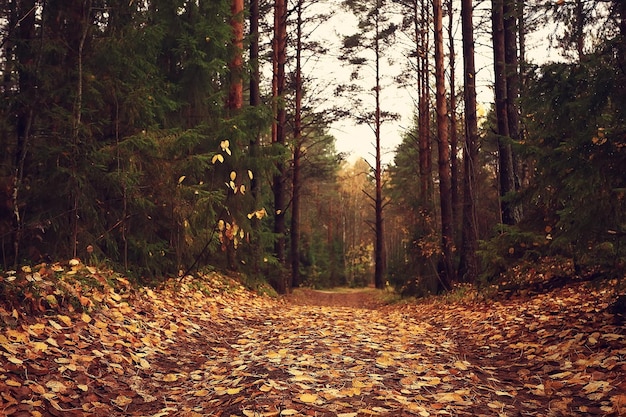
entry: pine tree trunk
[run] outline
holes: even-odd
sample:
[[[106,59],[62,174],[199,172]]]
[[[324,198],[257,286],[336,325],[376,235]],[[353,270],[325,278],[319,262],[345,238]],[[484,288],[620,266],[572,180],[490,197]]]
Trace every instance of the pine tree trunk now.
[[[297,7],[297,23],[296,52],[295,99],[294,132],[293,166],[292,179],[292,214],[290,235],[291,269],[291,283],[290,287],[297,287],[300,283],[300,259],[299,255],[300,251],[300,205],[301,177],[302,115],[302,106],[303,92],[301,59],[302,47],[302,12],[303,0],[298,0]]]
[[[231,18],[230,22],[232,34],[232,56],[229,64],[230,80],[227,102],[228,116],[233,117],[239,113],[243,106],[243,38],[244,34],[243,23],[243,18],[244,4],[243,0],[231,0]],[[226,267],[233,271],[237,270],[237,256],[235,242],[236,236],[231,239],[225,236],[226,260]],[[235,223],[233,218],[229,215],[228,223],[233,224]],[[227,200],[233,197],[230,189]]]
[[[464,67],[465,134],[465,143],[463,155],[463,170],[464,174],[463,187],[462,239],[460,259],[459,274],[465,282],[474,282],[478,275],[478,262],[477,258],[478,240],[478,235],[475,202],[476,196],[476,172],[478,161],[478,134],[477,111],[475,73],[476,75],[473,23],[473,11],[472,0],[462,0],[461,9]]]
[[[438,158],[440,193],[441,226],[442,240],[442,267],[441,284],[444,290],[450,290],[452,282],[455,278],[452,257],[454,240],[453,235],[451,193],[451,175],[449,141],[449,121],[447,113],[443,41],[442,7],[441,0],[433,0],[435,55],[436,106],[437,115],[438,149]]]
[[[23,221],[20,210],[22,186],[22,182],[25,175],[25,163],[35,112],[37,89],[34,46],[35,36],[35,0],[27,0],[19,3],[15,8],[16,20],[20,19],[18,30],[19,41],[15,49],[18,71],[18,89],[21,100],[17,110],[16,131],[16,142],[14,159],[12,192],[11,197],[13,212],[11,228],[13,232],[13,263],[16,267],[20,258],[20,250],[23,231]]]
[[[512,148],[509,142],[510,138],[507,101],[506,56],[506,50],[504,20],[504,0],[492,0],[492,15],[495,75],[494,87],[495,93],[495,109],[497,121],[498,146],[499,162],[499,177],[502,223],[512,225],[516,223],[516,219],[513,204],[503,198],[515,190],[515,183]]]
[[[235,112],[243,107],[243,49],[244,27],[243,22],[244,0],[232,0],[231,5],[231,21],[232,39],[233,55],[229,65],[230,75],[230,82],[228,100],[228,109]]]
[[[379,29],[379,17],[377,8],[375,19],[376,30],[375,43],[375,75],[376,79],[375,94],[376,105],[375,112],[375,132],[376,140],[375,171],[375,271],[374,282],[376,288],[383,289],[385,285],[384,277],[386,272],[386,254],[384,238],[384,226],[383,207],[382,184],[381,147],[381,102],[380,93],[381,89],[380,82],[380,52]]]
[[[274,77],[274,98],[276,113],[274,143],[281,147],[285,146],[286,136],[286,113],[284,104],[278,103],[284,96],[286,81],[285,77],[287,24],[287,5],[286,0],[276,0],[274,14],[274,34],[273,55],[275,72]],[[285,262],[286,226],[285,212],[286,204],[285,189],[284,185],[286,169],[284,161],[279,161],[276,165],[276,173],[273,178],[274,212],[275,219],[274,223],[275,243],[274,251],[278,262],[281,268],[277,291],[285,293],[289,290],[286,277],[282,270]]]
[[[255,108],[261,106],[260,81],[259,54],[260,49],[259,42],[259,0],[251,0],[249,6],[250,44],[249,48],[250,60],[250,93],[249,102],[251,107]],[[259,219],[254,216],[251,220],[251,226],[252,230],[250,243],[251,247],[252,269],[255,274],[259,274],[261,262],[262,252],[260,238],[260,224]],[[250,206],[249,213],[259,209],[260,195],[260,184],[257,178],[258,173],[253,171],[253,177],[251,181],[252,208]],[[259,128],[250,138],[250,157],[254,165],[259,156],[261,132]]]
[[[453,226],[454,230],[457,231],[461,221],[460,216],[461,211],[459,201],[459,173],[457,152],[458,152],[457,108],[456,89],[456,59],[454,37],[454,19],[453,4],[452,0],[448,0],[448,15],[449,19],[448,26],[449,56],[450,101],[450,141],[451,189],[451,195]]]
[[[417,49],[418,85],[418,94],[419,98],[418,109],[419,116],[418,125],[419,160],[420,182],[420,198],[423,204],[432,201],[432,165],[430,131],[430,85],[429,52],[428,8],[425,0],[421,0],[419,6],[420,14],[419,19],[417,14],[418,8],[418,2],[415,0],[415,17],[414,22],[415,26]]]

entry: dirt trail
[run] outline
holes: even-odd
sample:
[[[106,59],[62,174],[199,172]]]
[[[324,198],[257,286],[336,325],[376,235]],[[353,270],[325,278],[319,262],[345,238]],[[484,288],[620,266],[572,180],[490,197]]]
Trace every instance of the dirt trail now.
[[[302,289],[296,289],[287,299],[292,303],[298,305],[340,307],[375,309],[380,307],[385,304],[384,298],[380,291],[370,288],[327,290],[316,290],[304,288]]]
[[[626,341],[623,328],[601,313],[608,294],[583,287],[567,289],[529,299],[517,299],[500,303],[383,305],[383,296],[375,290],[327,292],[300,289],[285,299],[273,299],[249,293],[235,283],[222,284],[216,277],[203,283],[191,279],[166,289],[134,293],[118,287],[95,294],[105,308],[86,313],[52,312],[0,329],[0,413],[9,416],[211,416],[230,417],[323,416],[350,417],[379,416],[521,416],[626,415]],[[7,320],[14,315],[0,311]]]

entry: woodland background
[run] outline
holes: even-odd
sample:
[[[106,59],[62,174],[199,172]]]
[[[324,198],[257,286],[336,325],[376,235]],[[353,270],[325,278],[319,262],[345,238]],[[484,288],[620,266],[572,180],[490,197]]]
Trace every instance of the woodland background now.
[[[322,18],[318,2],[293,1],[79,0],[5,0],[0,2],[0,221],[1,269],[8,270],[22,263],[79,257],[92,264],[107,264],[143,284],[202,268],[238,270],[253,283],[267,279],[281,293],[301,284],[322,287],[341,285],[392,285],[406,293],[423,294],[449,289],[457,282],[485,283],[514,279],[531,270],[554,277],[623,276],[626,244],[626,3],[619,1],[462,0],[344,1],[338,4],[358,16],[360,32],[343,38],[341,51],[329,51],[310,36]],[[394,109],[381,106],[380,92],[392,81],[416,92],[415,118],[390,166],[381,164],[380,125],[394,120]],[[321,105],[333,99],[316,94],[314,75],[303,72],[303,63],[328,53],[339,53],[353,73],[352,84],[336,86],[335,95],[352,100],[352,108]],[[372,166],[362,159],[351,165],[335,149],[329,125],[344,116],[372,125],[376,159]],[[494,55],[494,106],[483,119],[477,116],[474,40],[478,31],[489,31]],[[551,45],[563,56],[558,62],[535,66],[526,59],[526,35],[549,26]],[[403,50],[402,75],[390,81],[379,65]],[[463,43],[449,42],[460,23]]]

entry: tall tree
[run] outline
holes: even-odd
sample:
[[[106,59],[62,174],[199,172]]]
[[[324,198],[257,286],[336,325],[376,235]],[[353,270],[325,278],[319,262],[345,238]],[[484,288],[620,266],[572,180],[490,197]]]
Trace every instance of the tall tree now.
[[[418,132],[420,176],[421,184],[421,197],[423,202],[431,201],[433,196],[432,191],[433,187],[430,124],[430,44],[429,29],[430,15],[426,0],[414,0],[414,5],[415,9],[414,20],[416,38],[417,58],[418,94],[418,118],[419,128]]]
[[[359,67],[368,63],[368,59],[358,54],[367,50],[372,56],[374,72],[374,114],[358,115],[363,122],[371,123],[375,138],[375,162],[374,166],[375,188],[375,194],[371,197],[373,201],[375,218],[374,222],[375,238],[375,260],[374,283],[377,288],[384,288],[385,283],[386,257],[384,235],[384,204],[382,192],[383,188],[382,166],[381,127],[384,119],[391,116],[381,110],[381,62],[384,52],[384,46],[391,41],[397,27],[384,14],[387,2],[383,0],[377,0],[375,5],[369,5],[359,1],[348,0],[343,3],[358,16],[361,32],[345,38],[343,48],[347,53],[349,62]],[[357,79],[357,74],[352,77]]]
[[[13,242],[13,261],[16,266],[20,256],[20,249],[24,225],[21,210],[21,196],[25,172],[25,164],[36,112],[38,90],[37,85],[37,76],[39,59],[35,43],[36,35],[36,4],[35,0],[19,2],[12,2],[13,7],[10,11],[9,21],[12,25],[11,29],[17,32],[15,41],[6,47],[14,47],[18,77],[17,90],[19,99],[15,104],[15,116],[16,121],[13,169],[12,175],[13,181],[11,194],[13,214],[12,218]],[[10,60],[12,55],[11,51],[4,59]],[[6,78],[10,74],[5,74]]]
[[[450,96],[449,102],[450,106],[449,110],[450,118],[450,146],[451,184],[451,192],[452,216],[455,231],[460,223],[459,216],[461,212],[459,204],[459,183],[458,152],[457,106],[456,85],[456,60],[454,32],[454,15],[453,0],[447,0],[448,23],[447,32],[449,47],[449,74]]]
[[[478,134],[475,56],[472,0],[462,0],[461,5],[464,74],[465,142],[463,149],[463,191],[462,232],[459,274],[465,281],[474,282],[478,275],[478,263],[477,259],[478,241],[478,229],[476,215],[476,171],[478,167]]]
[[[299,257],[300,249],[300,212],[301,190],[301,181],[302,135],[302,108],[303,92],[302,69],[303,29],[303,0],[298,0],[296,7],[296,62],[295,85],[295,103],[294,126],[292,180],[292,212],[290,235],[291,269],[291,286],[298,286],[300,281],[300,261]]]
[[[244,4],[244,0],[231,0],[231,21],[230,21],[232,33],[232,57],[229,66],[230,76],[229,91],[227,105],[228,109],[234,114],[243,107],[243,51],[244,29],[243,20]]]
[[[286,80],[285,69],[287,58],[287,0],[276,0],[274,8],[274,25],[273,58],[274,71],[273,80],[273,97],[275,109],[275,118],[273,132],[273,143],[277,148],[279,154],[276,164],[276,169],[273,179],[274,211],[275,256],[280,266],[280,276],[277,290],[282,293],[289,291],[289,287],[286,276],[283,271],[285,259],[286,231],[286,192],[285,188],[286,174],[286,167],[283,156],[286,140],[287,121],[285,103]]]
[[[441,277],[441,284],[445,290],[451,289],[451,284],[455,279],[455,272],[453,264],[453,253],[454,241],[452,212],[450,155],[449,142],[449,121],[447,110],[445,80],[443,29],[443,13],[441,0],[433,0],[435,63],[436,101],[438,147],[438,159],[439,177],[442,244],[442,257],[443,273]]]
[[[510,131],[507,80],[506,52],[504,3],[509,0],[492,0],[492,29],[495,75],[494,87],[495,95],[495,108],[497,124],[499,165],[499,185],[501,200],[502,223],[512,225],[518,222],[515,210],[515,206],[511,199],[511,194],[516,190],[514,165]]]

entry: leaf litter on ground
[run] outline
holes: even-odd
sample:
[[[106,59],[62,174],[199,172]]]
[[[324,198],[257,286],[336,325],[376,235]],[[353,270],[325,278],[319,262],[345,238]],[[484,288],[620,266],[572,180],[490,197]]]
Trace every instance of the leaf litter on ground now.
[[[0,277],[4,293],[19,296],[19,301],[4,300],[0,309],[0,410],[7,416],[277,416],[531,416],[622,415],[626,410],[626,343],[623,326],[603,312],[610,298],[610,292],[580,285],[534,296],[501,301],[465,303],[432,302],[383,306],[372,291],[339,295],[306,290],[304,297],[279,299],[248,292],[238,282],[214,273],[172,281],[160,289],[134,288],[125,278],[74,262],[26,268]]]

